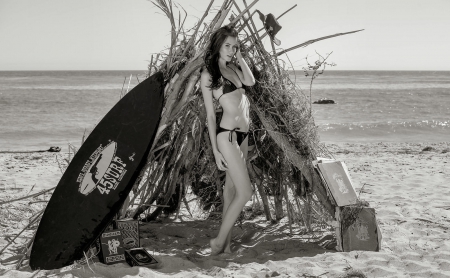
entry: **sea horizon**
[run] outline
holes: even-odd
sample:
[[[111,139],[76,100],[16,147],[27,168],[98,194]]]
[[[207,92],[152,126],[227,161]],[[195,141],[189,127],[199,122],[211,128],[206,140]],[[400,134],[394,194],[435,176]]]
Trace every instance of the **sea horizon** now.
[[[66,70],[62,69],[59,69],[55,70],[0,70],[0,72],[58,72],[65,71],[70,72],[74,71],[78,72],[99,71],[115,71],[113,72],[122,71],[149,71],[146,69],[112,69],[108,70],[96,69],[89,70],[91,69],[81,69],[83,70],[75,69]],[[353,69],[342,69],[344,70],[338,69],[332,69],[326,68],[325,70],[326,72],[331,71],[335,72],[336,71],[363,71],[368,72],[366,71],[377,72],[387,72],[391,71],[394,72],[425,72],[450,72],[450,68],[449,70],[392,70],[388,69],[384,70],[373,70],[367,69],[363,70]],[[296,69],[294,70],[287,70],[290,72],[294,71],[299,72],[303,71],[303,69]]]
[[[326,143],[361,142],[444,142],[450,139],[450,71],[328,70],[313,81],[311,102],[325,97],[333,100],[338,104],[330,105],[312,104],[313,117],[318,129],[320,141]],[[41,149],[53,146],[67,147],[68,142],[78,147],[85,130],[90,131],[117,102],[122,94],[130,90],[142,80],[141,76],[146,74],[147,70],[47,70],[43,71],[0,71],[0,150],[14,150]],[[303,76],[303,70],[295,70],[295,82],[308,99],[310,78]]]

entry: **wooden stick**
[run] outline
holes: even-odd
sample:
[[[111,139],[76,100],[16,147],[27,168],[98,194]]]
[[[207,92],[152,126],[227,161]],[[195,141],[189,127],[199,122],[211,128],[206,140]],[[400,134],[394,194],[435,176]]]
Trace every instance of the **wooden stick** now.
[[[183,201],[184,203],[186,208],[191,216],[192,217],[194,216],[192,214],[190,208],[185,196],[183,197]]]
[[[279,65],[277,56],[274,56],[274,61],[275,59],[276,68],[279,76],[280,74],[281,76],[281,70]],[[274,54],[276,53],[275,46],[273,40],[270,40],[272,48]]]
[[[22,263],[27,256],[29,256],[29,254],[31,251],[31,246],[33,245],[35,236],[37,231],[37,228],[34,232],[34,234],[30,240],[29,240],[25,246],[25,251],[24,249],[23,255],[21,259],[19,259],[18,263],[16,265],[16,270],[18,270],[22,265]]]
[[[196,43],[195,41],[195,45],[203,45],[199,43],[204,39],[205,35],[206,33],[207,35],[207,30],[209,29],[208,25],[205,23],[203,23],[204,27],[201,34],[199,39],[198,39]]]
[[[229,9],[231,7],[232,3],[233,0],[229,1],[226,1],[226,4],[225,9]]]
[[[195,86],[200,78],[200,69],[197,69],[195,72],[190,75],[189,80],[186,86],[183,94],[181,98],[178,102],[175,107],[172,111],[172,113],[170,116],[171,118],[178,114],[183,106],[185,105],[187,101],[189,96],[191,95],[194,90]]]
[[[86,132],[86,128],[85,127],[84,131],[81,143],[81,146],[80,147],[84,144]]]
[[[210,23],[208,27],[207,33],[211,31],[215,31],[217,29],[215,29],[217,25],[218,22],[222,16],[224,11],[227,10],[228,2],[231,0],[224,0],[224,1],[219,11]],[[206,36],[204,43],[207,42],[207,38],[208,39]]]
[[[335,209],[333,204],[329,200],[326,194],[326,190],[317,175],[317,173],[310,169],[308,165],[310,164],[309,160],[305,157],[300,155],[294,146],[287,139],[284,135],[273,131],[276,130],[276,125],[270,119],[265,117],[263,112],[256,104],[252,106],[252,102],[250,99],[251,105],[254,109],[253,111],[257,114],[261,122],[267,130],[269,134],[276,144],[281,148],[288,159],[296,168],[300,170],[308,181],[313,187],[313,191],[330,214],[334,214]]]
[[[333,35],[326,36],[311,40],[305,42],[295,46],[287,49],[275,54],[275,56],[279,56],[286,53],[290,51],[301,47],[305,47],[309,45],[318,41],[324,40],[326,39],[353,33],[359,32],[364,30],[365,29],[361,29],[359,30],[342,33],[338,33]]]
[[[295,5],[286,11],[276,18],[278,20],[279,19],[293,9],[298,5],[296,3]]]
[[[230,10],[231,9],[226,9],[221,12],[221,15],[215,25],[213,29],[213,33],[215,31],[221,27],[228,14]]]
[[[270,211],[269,204],[267,196],[264,191],[263,183],[264,175],[261,170],[260,170],[254,165],[252,164],[247,167],[250,175],[251,179],[255,181],[256,185],[255,193],[256,195],[256,190],[258,192],[263,204],[263,206],[267,221],[272,221],[272,219]]]
[[[130,74],[129,81],[127,89],[127,92],[126,93],[130,92],[129,91],[129,89],[132,77],[132,74]]]
[[[199,29],[201,25],[201,24],[207,15],[214,1],[215,0],[211,0],[205,12],[197,25],[197,26],[186,47],[182,54],[182,57],[186,56],[186,54],[188,50],[195,41],[196,36]]]
[[[3,204],[11,203],[17,201],[26,199],[39,196],[48,192],[56,188],[54,187],[49,189],[48,189],[34,194],[23,197],[18,198],[16,199],[0,202],[0,205],[5,205]]]
[[[238,33],[242,31],[246,26],[247,23],[250,19],[254,15],[256,11],[254,11],[249,17],[245,18],[242,24],[238,29],[237,31]]]
[[[302,208],[299,202],[298,198],[295,198],[296,204],[300,214],[303,220],[304,225],[306,225],[306,219]]]
[[[248,16],[248,20],[249,18],[251,25],[252,23],[253,30],[249,30],[252,32],[250,33],[254,33],[256,37],[257,38],[259,43],[262,43],[261,38],[259,36],[258,32],[255,32],[256,28],[255,23],[252,18],[252,16],[248,10],[250,7],[247,6],[247,2],[244,0],[243,0],[244,4],[244,5],[246,8]]]
[[[154,185],[147,180],[137,193],[133,196],[132,200],[130,200],[130,206],[138,205],[138,207],[141,207],[145,201],[152,191],[151,189],[154,188]],[[140,192],[141,194],[140,203],[138,204],[135,203],[135,201]],[[152,186],[153,187],[148,186],[151,184]]]
[[[14,241],[16,239],[29,227],[35,222],[36,222],[40,215],[41,216],[43,214],[45,209],[43,209],[34,219],[30,220],[29,224],[20,231],[5,247],[1,250],[0,249],[0,254],[2,254],[4,250],[6,250]]]
[[[150,62],[149,67],[149,76],[153,75],[152,74],[153,59],[153,55],[152,53]]]
[[[157,70],[157,65],[159,60],[160,54],[159,52],[156,56],[153,67],[155,67],[155,70]]]
[[[123,90],[126,79],[126,76],[125,76],[123,84],[121,91],[120,98],[118,99],[121,99],[123,94]]]
[[[311,199],[310,194],[306,194],[306,207],[305,205],[306,211],[306,226],[309,232],[310,231],[311,231]]]
[[[159,5],[154,2],[153,3],[160,9],[164,12],[169,19],[171,24],[171,45],[169,49],[169,54],[167,60],[167,68],[166,68],[168,71],[171,65],[172,55],[174,45],[176,42],[176,33],[175,22],[173,14],[172,6],[172,2],[173,1],[169,0],[169,5],[168,5],[164,2],[159,2]]]
[[[230,24],[233,25],[239,20],[240,20],[241,17],[252,7],[260,0],[256,0],[254,1],[235,18]]]
[[[300,178],[300,195],[301,197],[306,196],[305,180],[304,176],[302,175],[304,174],[299,174],[301,175]]]
[[[250,21],[251,27],[248,23],[244,24],[248,27],[249,32],[250,30],[251,36],[250,36],[254,41],[254,46],[256,46],[259,53],[263,58],[268,65],[270,65],[270,60],[267,59],[268,55],[269,56],[266,50],[265,49],[261,39],[256,31],[256,26],[252,18],[249,13],[249,17],[248,20]],[[244,1],[244,5],[247,6],[245,0]]]
[[[135,210],[132,214],[133,219],[137,219],[138,216],[147,209],[143,207],[152,206],[154,205],[150,205],[156,200],[156,195],[158,195],[163,188],[167,180],[160,180],[157,189],[156,187],[152,195],[147,199],[141,200],[141,203]],[[145,202],[146,204],[143,203]]]
[[[30,194],[34,188],[36,184],[34,184],[27,194]]]
[[[67,162],[70,163],[71,157],[71,150],[70,143],[68,143],[68,157]]]
[[[150,181],[153,181],[152,177],[150,177],[151,172],[150,170],[147,176],[147,178],[141,187],[139,189],[139,183],[141,182],[136,182],[134,186],[138,186],[138,190],[130,201],[130,203],[129,207],[131,207],[135,205],[138,205],[139,208],[147,198],[148,196],[152,191],[152,189],[156,186]],[[143,176],[149,167],[150,163],[148,163],[145,168],[140,172]],[[140,194],[140,203],[136,204],[135,201]]]
[[[292,227],[292,217],[290,207],[289,208],[290,203],[288,195],[288,190],[286,182],[284,182],[284,193],[286,201],[286,206],[287,212],[289,223],[289,225],[290,233],[293,234]]]
[[[224,2],[223,2],[221,7],[220,10],[221,11],[229,8],[230,2],[232,0],[224,0]]]
[[[171,207],[167,205],[160,205],[146,204],[142,204],[142,206],[153,207],[161,207],[165,208],[166,207]]]
[[[176,211],[175,219],[177,219],[180,211],[182,198],[183,192],[184,184],[185,183],[181,182],[179,188],[179,193]]]

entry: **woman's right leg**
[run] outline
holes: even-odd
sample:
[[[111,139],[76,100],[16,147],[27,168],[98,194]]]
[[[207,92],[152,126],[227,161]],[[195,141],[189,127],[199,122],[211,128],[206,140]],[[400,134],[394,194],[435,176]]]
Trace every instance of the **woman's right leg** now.
[[[223,218],[219,233],[215,239],[211,240],[212,254],[217,254],[223,251],[228,235],[244,206],[250,199],[252,195],[252,190],[244,156],[239,146],[235,140],[236,135],[233,133],[233,143],[231,144],[228,139],[228,132],[224,132],[217,135],[217,142],[219,150],[223,156],[227,163],[229,175],[234,183],[235,192],[235,197],[231,202]]]
[[[228,208],[232,200],[234,199],[235,195],[235,186],[231,178],[229,171],[227,171],[226,174],[226,178],[223,192],[224,200],[223,210],[223,214],[222,218],[225,218],[225,215]],[[241,143],[240,148],[243,154],[245,161],[247,161],[248,151],[248,135],[247,138]],[[228,234],[224,249],[224,253],[231,253],[231,246],[232,228]]]

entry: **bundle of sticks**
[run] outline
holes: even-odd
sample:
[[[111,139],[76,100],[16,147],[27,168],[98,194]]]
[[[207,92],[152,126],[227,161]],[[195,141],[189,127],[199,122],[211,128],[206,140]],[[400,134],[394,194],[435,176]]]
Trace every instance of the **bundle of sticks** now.
[[[224,0],[213,19],[208,23],[203,22],[212,9],[214,0],[210,2],[203,16],[193,28],[185,30],[180,11],[177,25],[174,5],[171,0],[158,0],[153,3],[169,18],[171,25],[171,45],[166,51],[153,56],[148,67],[148,76],[162,70],[167,82],[165,89],[165,104],[158,131],[144,169],[134,187],[131,199],[124,209],[132,212],[130,216],[148,221],[156,219],[161,213],[177,215],[183,206],[192,216],[208,217],[221,211],[223,186],[226,175],[216,169],[208,134],[204,104],[199,87],[200,70],[204,63],[204,52],[211,34],[225,24],[231,24],[238,30],[241,50],[257,81],[255,86],[247,88],[246,93],[251,103],[251,120],[248,162],[249,173],[256,192],[254,203],[261,205],[268,220],[278,220],[287,215],[291,226],[296,223],[311,230],[312,220],[323,223],[334,214],[334,207],[327,197],[326,189],[313,169],[311,162],[318,156],[330,158],[330,153],[319,141],[317,130],[311,111],[310,101],[292,80],[293,69],[279,57],[294,49],[325,39],[359,31],[336,34],[308,41],[277,53],[271,38],[271,50],[266,50],[262,41],[269,31],[263,27],[258,29],[254,20],[256,0],[248,5],[245,0],[240,5],[234,0]],[[295,6],[280,15],[278,20]],[[217,103],[218,117],[221,108]]]

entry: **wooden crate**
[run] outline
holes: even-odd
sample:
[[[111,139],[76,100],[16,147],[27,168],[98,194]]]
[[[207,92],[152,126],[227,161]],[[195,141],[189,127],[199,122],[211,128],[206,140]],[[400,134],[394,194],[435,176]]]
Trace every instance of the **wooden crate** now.
[[[100,260],[104,263],[109,265],[122,262],[125,262],[125,256],[124,252],[125,250],[123,246],[122,235],[121,231],[119,229],[115,229],[103,233],[100,237],[100,247],[101,245]]]
[[[116,228],[121,230],[124,245],[123,245],[126,250],[140,247],[139,225],[139,221],[138,220],[128,219],[123,219],[119,220],[115,220],[115,226]]]
[[[376,220],[375,210],[374,208],[364,207],[357,208],[356,206],[348,206],[349,208],[356,209],[355,217],[350,218],[352,221],[345,220],[343,211],[346,207],[338,207],[336,210],[336,218],[338,224],[336,228],[337,250],[347,252],[356,250],[369,251],[380,251],[382,236]]]
[[[127,263],[131,266],[147,266],[154,265],[158,264],[158,261],[149,254],[145,249],[141,247],[142,248],[136,248],[130,249],[125,251],[125,256]]]

